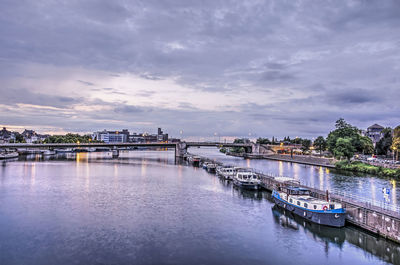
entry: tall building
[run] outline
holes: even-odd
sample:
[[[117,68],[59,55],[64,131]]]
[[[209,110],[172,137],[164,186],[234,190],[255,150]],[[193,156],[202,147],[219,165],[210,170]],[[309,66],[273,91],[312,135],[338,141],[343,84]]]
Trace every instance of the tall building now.
[[[157,137],[157,141],[161,142],[165,142],[168,141],[168,134],[164,134],[162,130],[160,129],[162,128],[158,128]]]

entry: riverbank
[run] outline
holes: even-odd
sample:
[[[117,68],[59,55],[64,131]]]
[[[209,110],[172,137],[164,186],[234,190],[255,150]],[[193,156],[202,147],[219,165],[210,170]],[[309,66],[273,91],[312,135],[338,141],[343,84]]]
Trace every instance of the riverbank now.
[[[393,169],[376,166],[363,163],[359,161],[347,162],[349,161],[340,161],[335,164],[335,165],[337,169],[346,170],[355,172],[359,172],[388,177],[392,177],[400,179],[400,169]]]
[[[272,154],[264,155],[266,154],[256,154],[258,155],[243,153],[226,153],[227,155],[246,158],[255,159],[265,159],[278,161],[298,163],[308,165],[319,166],[331,168],[335,168],[335,160],[333,159],[320,157],[308,156],[293,155],[293,156],[288,155]]]

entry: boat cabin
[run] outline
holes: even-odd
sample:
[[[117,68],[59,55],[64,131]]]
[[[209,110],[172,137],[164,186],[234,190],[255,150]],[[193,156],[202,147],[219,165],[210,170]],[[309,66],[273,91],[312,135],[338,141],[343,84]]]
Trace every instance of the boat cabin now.
[[[298,187],[281,187],[281,190],[287,194],[290,195],[299,195],[310,196],[310,190],[304,188]]]
[[[237,178],[240,180],[259,180],[261,179],[260,176],[252,172],[238,172],[237,174]]]

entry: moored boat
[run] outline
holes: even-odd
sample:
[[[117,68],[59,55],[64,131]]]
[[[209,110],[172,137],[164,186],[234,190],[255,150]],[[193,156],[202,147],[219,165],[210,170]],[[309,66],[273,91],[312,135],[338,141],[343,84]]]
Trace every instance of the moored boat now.
[[[19,156],[18,152],[6,152],[4,153],[0,153],[0,159],[4,159],[17,158]]]
[[[42,154],[44,156],[49,156],[57,154],[56,153],[56,151],[52,150],[44,150]]]
[[[73,151],[73,149],[71,148],[62,148],[60,149],[55,149],[56,153],[72,153]]]
[[[193,156],[191,160],[192,165],[195,167],[199,167],[200,165],[200,161],[201,161],[200,157],[194,156]]]
[[[305,188],[289,185],[279,186],[274,191],[273,189],[272,197],[276,205],[285,209],[305,219],[318,224],[336,227],[343,227],[345,224],[345,216],[346,212],[340,203],[322,200],[311,196],[310,190]]]
[[[254,190],[258,190],[260,187],[261,179],[259,175],[255,173],[248,169],[238,169],[233,179],[233,183],[234,185],[242,188]]]
[[[205,169],[207,169],[207,165],[211,162],[203,162],[202,164],[202,168]]]
[[[206,167],[206,170],[210,173],[216,173],[217,164],[212,163],[208,163]]]
[[[228,167],[221,167],[217,169],[217,175],[222,177],[223,178],[228,180],[232,180],[234,178],[235,174],[235,169],[232,167],[226,166]]]

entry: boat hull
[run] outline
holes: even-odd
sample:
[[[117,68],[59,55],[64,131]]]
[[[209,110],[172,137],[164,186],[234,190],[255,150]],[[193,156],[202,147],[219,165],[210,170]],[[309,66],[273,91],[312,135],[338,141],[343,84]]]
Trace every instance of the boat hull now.
[[[207,168],[206,170],[210,173],[216,173],[216,168]]]
[[[234,179],[233,182],[234,185],[241,188],[251,190],[257,190],[261,187],[260,186],[258,183],[251,183],[241,182],[236,179]]]
[[[343,227],[345,224],[345,219],[346,215],[344,212],[340,213],[330,212],[322,212],[312,211],[302,208],[298,207],[283,200],[275,197],[273,197],[274,203],[278,206],[296,215],[314,223],[334,227]]]

